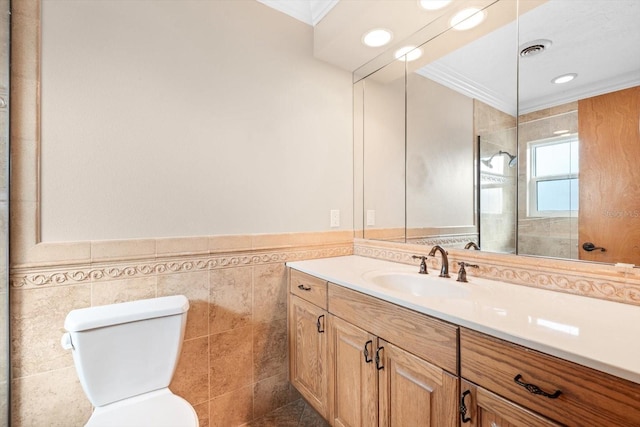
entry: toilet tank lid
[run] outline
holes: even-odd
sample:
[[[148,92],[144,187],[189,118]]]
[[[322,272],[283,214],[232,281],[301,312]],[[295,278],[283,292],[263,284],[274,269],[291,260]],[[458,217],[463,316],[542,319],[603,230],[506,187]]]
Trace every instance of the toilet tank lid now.
[[[73,310],[69,312],[65,320],[64,326],[67,331],[71,332],[75,332],[142,320],[173,315],[181,314],[185,312],[189,309],[189,303],[187,298],[182,295],[177,295],[106,305]]]

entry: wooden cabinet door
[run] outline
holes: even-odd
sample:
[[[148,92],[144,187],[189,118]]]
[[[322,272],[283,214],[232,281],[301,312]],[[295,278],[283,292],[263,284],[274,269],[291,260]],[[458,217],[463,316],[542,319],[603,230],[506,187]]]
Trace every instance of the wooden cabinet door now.
[[[578,105],[580,150],[579,197],[579,259],[612,263],[619,262],[640,264],[640,189],[638,183],[640,179],[640,135],[639,128],[640,106],[640,86],[580,100]],[[585,242],[592,242],[595,246],[607,248],[604,252],[599,250],[587,251],[582,247]]]
[[[330,361],[332,374],[330,384],[330,418],[332,426],[341,427],[366,427],[378,425],[377,388],[377,372],[374,359],[377,346],[377,338],[373,335],[336,317],[331,317],[330,346]]]
[[[490,392],[483,388],[479,387],[472,383],[462,380],[461,383],[461,391],[462,391],[460,403],[461,417],[461,427],[558,427],[561,425],[549,420],[512,402]]]
[[[328,360],[327,345],[328,313],[324,310],[291,294],[290,297],[289,320],[290,381],[310,404],[315,408],[318,413],[324,417],[328,416]]]
[[[458,427],[458,379],[444,370],[421,359],[391,344],[380,339],[379,342],[381,366],[379,372],[379,404],[380,408],[379,423],[380,427],[404,427],[408,426],[437,427]]]

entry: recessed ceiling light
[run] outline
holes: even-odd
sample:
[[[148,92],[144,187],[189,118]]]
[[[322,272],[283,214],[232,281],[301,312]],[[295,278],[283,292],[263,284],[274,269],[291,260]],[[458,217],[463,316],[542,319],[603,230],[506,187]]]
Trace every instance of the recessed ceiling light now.
[[[408,62],[413,61],[421,57],[422,53],[421,49],[417,48],[414,46],[406,46],[397,50],[394,55],[396,59]]]
[[[480,24],[485,18],[485,12],[479,9],[475,8],[468,8],[462,10],[452,17],[450,21],[450,25],[456,30],[467,30],[472,28]]]
[[[450,3],[451,3],[451,0],[418,0],[418,4],[423,8],[427,10],[437,10],[442,8],[446,6]]]
[[[557,77],[551,80],[552,83],[557,84],[562,84],[571,81],[577,77],[577,73],[568,73],[570,74],[565,74]]]
[[[392,37],[392,32],[386,29],[378,28],[380,29],[375,29],[368,32],[362,37],[362,42],[366,45],[370,47],[378,47],[383,46],[387,44],[391,41]]]

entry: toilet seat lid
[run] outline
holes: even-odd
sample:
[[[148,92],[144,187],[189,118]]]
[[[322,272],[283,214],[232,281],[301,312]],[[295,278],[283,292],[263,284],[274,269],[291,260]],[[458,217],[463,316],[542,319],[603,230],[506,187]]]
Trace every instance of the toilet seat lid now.
[[[96,407],[85,427],[198,427],[199,423],[194,409],[186,400],[173,394],[167,389],[162,389],[100,407]]]

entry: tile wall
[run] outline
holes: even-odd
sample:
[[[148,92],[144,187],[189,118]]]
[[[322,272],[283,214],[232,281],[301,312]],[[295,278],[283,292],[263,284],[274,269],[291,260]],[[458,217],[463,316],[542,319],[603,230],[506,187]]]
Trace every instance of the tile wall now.
[[[518,211],[518,251],[522,254],[558,257],[568,259],[578,259],[578,222],[576,217],[534,217],[528,215],[526,197],[520,197]],[[522,115],[519,120],[519,139],[525,142],[520,145],[519,159],[527,159],[527,142],[541,140],[556,136],[553,132],[559,129],[565,129],[572,133],[578,133],[578,102],[572,102],[565,104]],[[519,189],[519,194],[527,194],[527,167],[521,167],[518,181]]]
[[[480,267],[468,270],[468,275],[488,278],[518,285],[534,287],[556,292],[561,292],[640,306],[640,269],[625,265],[611,265],[603,263],[588,263],[559,259],[493,253],[480,251],[451,248],[448,253],[450,271],[456,271],[461,261],[475,263]],[[417,266],[419,262],[413,259],[413,254],[427,254],[427,247],[423,245],[377,241],[354,238],[354,254]],[[440,257],[429,257],[427,261],[430,270],[440,269]]]
[[[493,158],[492,165],[501,165],[503,168],[487,169],[480,165],[480,180],[478,184],[480,188],[480,242],[482,249],[494,252],[507,253],[515,253],[516,239],[516,181],[517,169],[508,167],[509,159],[503,155],[498,155]],[[506,151],[512,154],[516,154],[517,147],[516,124],[516,118],[479,101],[474,99],[474,123],[475,133],[480,138],[479,155],[481,160],[487,160],[500,151]]]
[[[12,405],[14,426],[58,426],[83,425],[93,410],[81,389],[70,352],[63,350],[60,344],[65,316],[72,309],[181,293],[189,298],[190,307],[182,352],[170,389],[188,400],[197,411],[201,426],[236,426],[260,417],[299,398],[297,392],[289,386],[286,330],[287,298],[286,261],[352,254],[352,232],[269,235],[273,243],[267,246],[264,236],[245,236],[255,247],[240,248],[170,256],[164,254],[132,259],[133,253],[122,250],[121,260],[99,261],[72,265],[20,266],[14,268],[11,275],[12,369]],[[300,240],[317,243],[305,245],[290,243]],[[216,238],[217,243],[224,246],[224,239]],[[122,242],[123,248],[136,246]],[[232,236],[236,243],[241,236]]]

